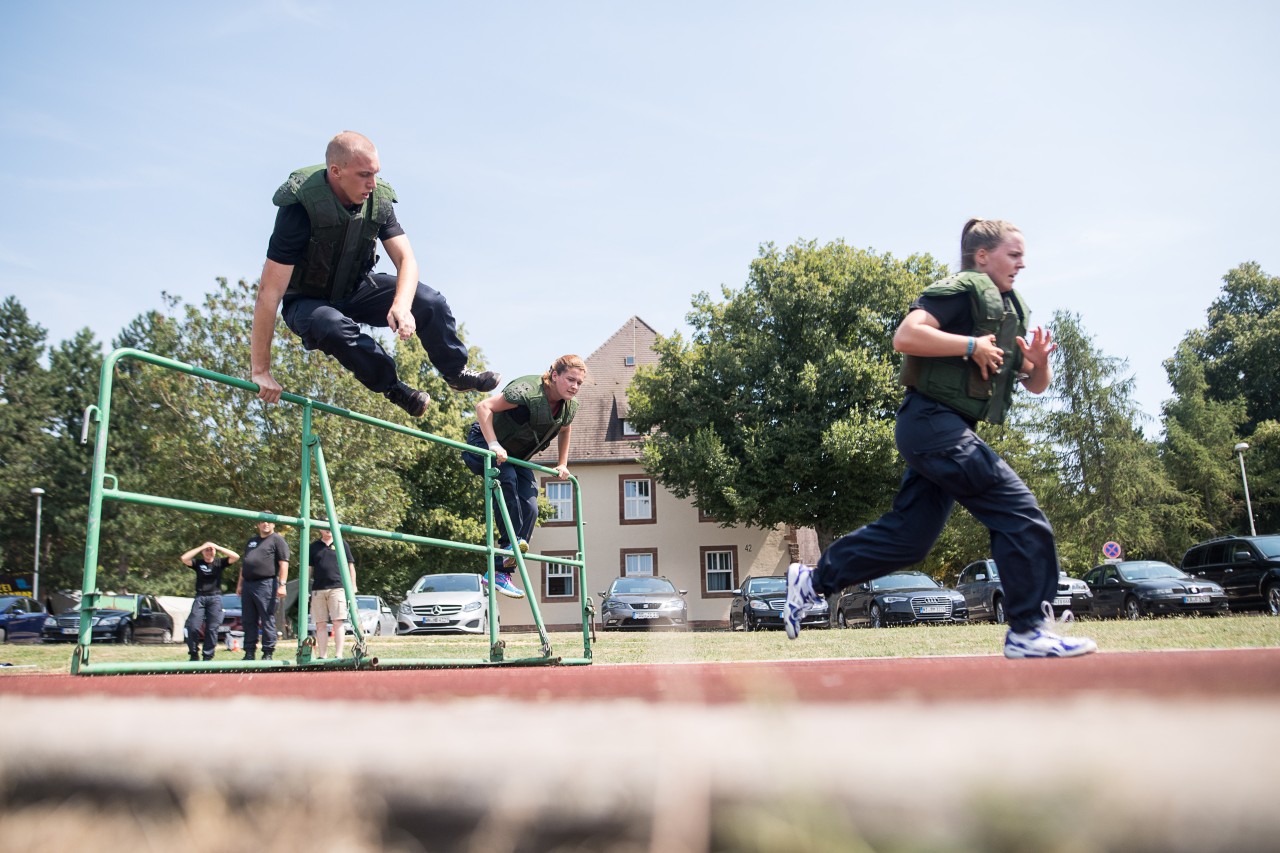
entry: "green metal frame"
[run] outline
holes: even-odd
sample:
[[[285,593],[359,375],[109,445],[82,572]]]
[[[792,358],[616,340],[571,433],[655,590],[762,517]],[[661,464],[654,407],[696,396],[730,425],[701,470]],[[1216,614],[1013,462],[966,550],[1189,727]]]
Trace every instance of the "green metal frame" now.
[[[590,615],[593,609],[586,588],[581,492],[576,477],[569,477],[574,486],[577,551],[574,560],[496,547],[494,525],[500,521],[511,542],[517,541],[501,492],[493,452],[285,392],[280,401],[302,406],[301,485],[297,517],[162,497],[121,490],[116,477],[105,472],[114,372],[120,360],[132,359],[257,394],[257,384],[131,348],[119,348],[110,353],[102,365],[98,404],[86,408],[82,442],[87,442],[90,422],[97,421],[87,529],[79,633],[70,668],[73,675],[232,670],[439,668],[527,665],[585,665],[591,663]],[[301,532],[301,557],[298,581],[298,650],[296,660],[121,663],[91,663],[92,621],[99,595],[96,580],[103,500],[109,500],[297,526]],[[489,648],[487,658],[433,659],[382,659],[371,657],[357,617],[352,619],[355,636],[351,658],[311,660],[312,639],[307,637],[309,571],[308,548],[312,528],[332,530],[345,594],[352,614],[358,613],[342,536],[350,534],[487,554]],[[312,412],[319,411],[478,454],[484,459],[485,543],[481,545],[342,524],[337,514],[320,438],[312,432]],[[577,569],[583,636],[583,656],[577,659],[554,655],[525,562],[529,560],[572,566]],[[506,660],[497,622],[494,564],[497,556],[514,558],[541,642],[541,656]],[[311,471],[314,464],[328,521],[311,519]],[[556,470],[511,458],[508,462],[552,475]]]

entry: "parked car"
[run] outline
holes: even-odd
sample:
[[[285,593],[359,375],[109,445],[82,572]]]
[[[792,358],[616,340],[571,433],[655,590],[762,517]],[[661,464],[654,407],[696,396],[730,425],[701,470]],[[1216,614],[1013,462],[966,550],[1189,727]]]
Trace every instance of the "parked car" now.
[[[220,645],[224,643],[230,631],[242,632],[242,600],[240,595],[235,593],[223,593],[222,597],[223,619],[217,629],[218,633],[218,641]],[[183,641],[187,640],[187,630],[184,622],[183,629]],[[199,632],[199,637],[203,639],[204,631],[203,626]]]
[[[40,603],[29,596],[2,596],[0,600],[0,642],[39,641],[47,615]]]
[[[488,634],[488,598],[483,589],[480,575],[476,573],[449,573],[423,575],[407,593],[397,612],[397,631],[402,634],[449,632]]]
[[[747,577],[740,588],[733,590],[733,598],[730,605],[729,621],[731,630],[755,631],[765,628],[783,628],[782,610],[786,597],[786,576],[769,576]],[[829,610],[827,602],[823,601],[804,615],[801,624],[805,627],[829,627]]]
[[[845,588],[839,595],[831,618],[840,627],[863,625],[873,627],[924,622],[965,622],[968,618],[968,609],[963,595],[953,589],[943,587],[929,576],[919,571],[904,570],[891,573],[875,580]]]
[[[1094,594],[1094,614],[1100,616],[1111,616],[1135,619],[1149,615],[1208,613],[1228,613],[1228,599],[1222,587],[1208,580],[1193,577],[1164,561],[1123,561],[1097,566],[1083,577]]]
[[[174,635],[174,620],[152,595],[126,594],[105,594],[98,597],[92,620],[92,641],[97,642],[117,641],[125,644],[137,642],[171,643]],[[42,631],[42,639],[48,642],[67,641],[74,642],[78,640],[81,612],[76,608],[55,616],[47,616]]]
[[[1271,616],[1280,616],[1280,535],[1227,536],[1194,545],[1182,558],[1181,567],[1185,572],[1219,584],[1225,591],[1231,610],[1262,609]]]
[[[619,577],[614,580],[607,591],[597,593],[602,599],[600,618],[602,630],[614,630],[626,628],[688,627],[687,606],[684,597],[688,590],[678,590],[666,577]]]
[[[970,620],[989,620],[1001,624],[1005,623],[1004,602],[1004,592],[997,565],[993,559],[983,559],[970,564],[960,573],[955,589],[965,598]],[[1068,608],[1076,616],[1091,615],[1093,608],[1093,597],[1088,585],[1081,580],[1069,576],[1064,572],[1060,572],[1056,591],[1052,604],[1055,616],[1061,616]]]
[[[373,595],[355,595],[362,635],[367,636],[394,635],[397,631],[397,618],[390,606],[379,596]],[[346,632],[354,634],[353,622],[349,620],[346,624]]]

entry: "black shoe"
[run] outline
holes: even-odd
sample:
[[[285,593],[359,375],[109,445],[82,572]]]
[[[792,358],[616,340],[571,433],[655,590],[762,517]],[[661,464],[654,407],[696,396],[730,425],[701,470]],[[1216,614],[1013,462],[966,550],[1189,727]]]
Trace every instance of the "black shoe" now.
[[[189,661],[199,661],[199,655],[194,652],[189,652]]]
[[[242,659],[244,661],[253,661],[255,658],[255,654],[252,652],[246,652]]]
[[[501,379],[501,374],[490,371],[479,372],[465,368],[452,377],[446,377],[446,382],[453,390],[461,392],[470,391],[488,392],[494,390],[498,385]]]
[[[203,658],[203,660],[207,662],[214,660],[214,655],[210,655]]]
[[[273,660],[273,651],[264,651],[261,658],[263,660]]]
[[[414,389],[402,382],[398,383],[383,393],[386,398],[404,410],[413,417],[420,417],[424,415],[431,401],[429,395],[424,392]]]

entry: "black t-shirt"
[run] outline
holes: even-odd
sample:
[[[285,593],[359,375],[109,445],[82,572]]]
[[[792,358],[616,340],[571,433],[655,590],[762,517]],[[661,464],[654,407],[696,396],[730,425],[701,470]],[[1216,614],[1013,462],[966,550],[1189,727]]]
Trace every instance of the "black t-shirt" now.
[[[285,540],[277,533],[273,533],[265,538],[255,536],[248,541],[245,555],[242,560],[242,576],[247,580],[259,580],[278,575],[278,563],[282,561],[287,562],[290,558],[290,550]]]
[[[193,561],[191,567],[195,573],[196,579],[195,596],[220,594],[222,587],[222,579],[225,568],[229,565],[229,560],[224,557],[216,557],[211,561],[207,561],[201,556],[197,556]]]
[[[965,293],[955,295],[939,297],[935,296],[920,296],[910,305],[911,309],[921,308],[937,320],[942,331],[953,334],[970,335],[974,332],[971,297]],[[1002,294],[1006,311],[1017,311],[1017,302],[1007,293]]]
[[[279,264],[293,266],[304,260],[307,247],[311,234],[310,220],[305,208],[300,202],[278,208],[273,232],[268,245],[267,258]],[[383,242],[405,233],[398,221],[393,204],[389,221],[380,228],[378,238]],[[361,205],[354,205],[347,208],[353,212],[357,211]]]
[[[328,544],[319,539],[310,544],[309,559],[312,577],[312,591],[341,588],[342,584],[339,565],[336,554],[336,541]],[[349,567],[355,564],[349,544],[344,540],[344,551]]]

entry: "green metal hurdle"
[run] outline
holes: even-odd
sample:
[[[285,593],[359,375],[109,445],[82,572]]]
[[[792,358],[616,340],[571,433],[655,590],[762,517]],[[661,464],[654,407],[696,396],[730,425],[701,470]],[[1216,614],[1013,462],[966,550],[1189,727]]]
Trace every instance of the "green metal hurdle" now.
[[[117,363],[128,358],[257,394],[257,384],[131,348],[119,348],[110,353],[102,365],[98,404],[86,408],[82,442],[87,441],[91,422],[97,422],[88,518],[78,641],[71,660],[72,675],[206,671],[434,668],[552,665],[586,665],[591,663],[590,628],[591,603],[586,591],[581,492],[573,476],[578,552],[573,560],[495,547],[495,523],[501,523],[511,543],[517,541],[501,492],[493,452],[285,392],[280,401],[302,406],[301,484],[297,517],[176,499],[121,490],[116,477],[105,470],[110,424],[112,386]],[[301,532],[296,660],[122,663],[91,663],[92,619],[98,607],[97,570],[103,500],[109,500],[297,526]],[[484,462],[485,544],[465,543],[344,524],[338,517],[319,436],[311,431],[314,410],[482,455]],[[486,658],[413,658],[381,659],[370,656],[360,625],[343,540],[346,533],[483,554],[487,556],[489,646]],[[308,547],[313,527],[332,530],[355,637],[351,658],[311,660],[312,641],[307,635],[310,574]],[[552,650],[526,564],[527,559],[577,568],[583,639],[583,657],[558,657]],[[494,574],[494,556],[514,557],[541,642],[540,656],[505,660],[505,642],[499,639]],[[311,472],[314,465],[328,522],[311,518]],[[554,476],[556,470],[511,458],[509,462]]]

